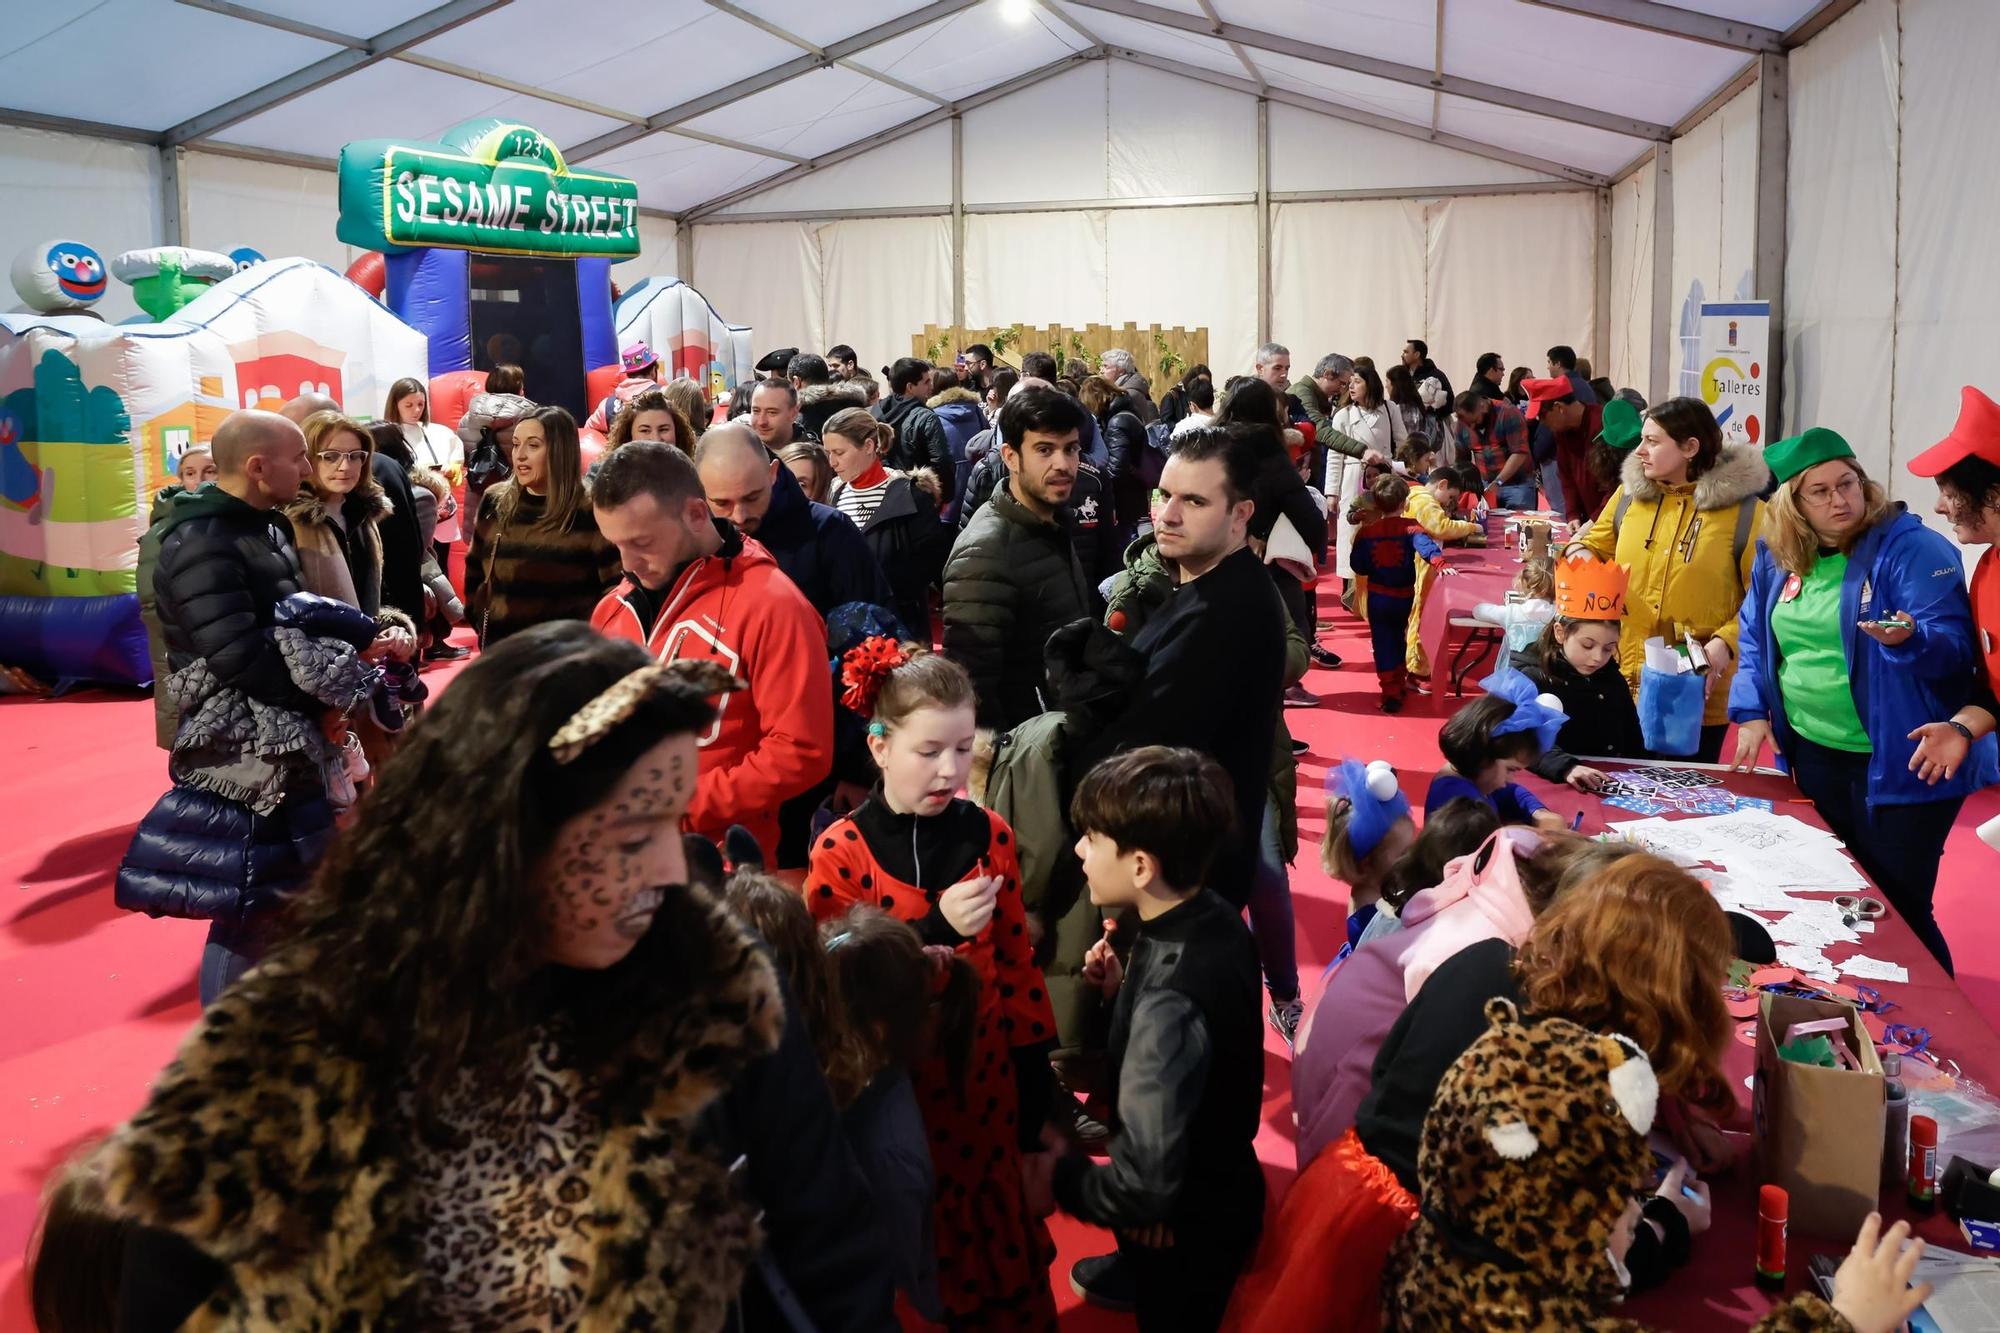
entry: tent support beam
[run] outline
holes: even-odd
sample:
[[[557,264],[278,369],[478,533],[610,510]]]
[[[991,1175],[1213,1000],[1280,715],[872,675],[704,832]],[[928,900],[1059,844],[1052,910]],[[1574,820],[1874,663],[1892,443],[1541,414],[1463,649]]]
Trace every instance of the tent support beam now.
[[[825,49],[778,25],[762,18],[726,0],[706,0],[707,5],[816,56],[827,57]],[[936,105],[945,105],[947,100],[851,59],[828,57],[831,63]]]
[[[963,122],[962,115],[954,114],[950,121],[952,132],[951,177],[952,201],[951,220],[952,311],[953,328],[963,330],[966,320],[964,169]]]
[[[694,284],[694,234],[692,225],[683,223],[677,227],[675,240],[677,276],[684,283],[692,288]]]
[[[1432,143],[1592,188],[1609,185],[1609,179],[1599,174],[1451,134],[1434,132],[1425,126],[1296,93],[1276,86],[1261,90],[1247,81],[1175,60],[1121,48],[1108,48],[1115,57],[1252,96],[1406,137]],[[1402,194],[1421,194],[1422,190],[1403,190]]]
[[[174,146],[162,145],[157,150],[161,190],[161,233],[163,245],[181,246],[188,244],[188,194],[183,150]]]
[[[736,202],[803,177],[812,172],[887,145],[973,109],[1025,89],[1098,58],[1095,52],[1080,52],[1069,55],[949,105],[908,120],[881,133],[834,150],[765,179],[750,184],[687,209],[683,216],[689,222],[701,221]]]
[[[1596,236],[1593,295],[1594,315],[1593,366],[1600,375],[1609,375],[1611,359],[1612,233],[1612,200],[1610,187],[1595,191]]]
[[[1673,364],[1678,349],[1678,321],[1674,318],[1673,278],[1674,191],[1673,186],[1673,144],[1658,144],[1654,154],[1652,305],[1648,369],[1648,400],[1655,403],[1671,395]],[[1665,333],[1671,320],[1674,334]]]
[[[808,53],[717,90],[651,115],[643,124],[623,126],[564,150],[569,160],[580,161],[607,153],[637,140],[652,131],[666,129],[736,103],[812,71],[971,7],[981,0],[934,0],[918,9],[826,46],[819,55]]]
[[[1714,46],[1755,53],[1775,53],[1783,50],[1784,34],[1778,30],[1705,14],[1653,0],[1524,0],[1528,3],[1570,14]]]
[[[1766,359],[1766,399],[1764,426],[1766,441],[1781,437],[1785,360],[1785,274],[1787,254],[1788,166],[1789,150],[1788,111],[1788,56],[1768,53],[1759,56],[1758,161],[1753,293],[1770,303],[1770,336]]]
[[[1258,295],[1257,338],[1259,346],[1271,340],[1273,294],[1272,215],[1270,192],[1271,173],[1268,98],[1257,99],[1257,196],[1256,200]]]
[[[155,132],[129,126],[41,113],[0,106],[0,126],[43,131],[116,141],[158,146],[160,136]]]
[[[357,70],[389,58],[424,41],[508,4],[511,0],[446,0],[444,4],[369,39],[364,48],[347,48],[168,129],[162,138],[169,147],[193,144]]]
[[[1630,137],[1658,141],[1671,137],[1670,127],[1453,75],[1439,76],[1430,69],[1364,56],[1226,22],[1213,32],[1205,19],[1138,0],[1070,0],[1071,4],[1206,37],[1218,37],[1251,49],[1270,51],[1353,72]]]

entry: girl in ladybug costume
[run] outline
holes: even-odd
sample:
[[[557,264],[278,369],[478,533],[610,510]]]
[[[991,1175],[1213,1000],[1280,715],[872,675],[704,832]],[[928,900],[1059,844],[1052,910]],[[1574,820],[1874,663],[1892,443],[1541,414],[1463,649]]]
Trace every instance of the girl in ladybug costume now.
[[[1028,1207],[1023,1182],[1023,1156],[1042,1151],[1055,1027],[1042,976],[1035,965],[1019,890],[1019,861],[1012,831],[1003,819],[958,796],[970,770],[975,729],[973,688],[962,666],[942,657],[872,637],[842,659],[843,703],[869,721],[868,746],[882,778],[869,799],[819,837],[811,853],[805,897],[817,919],[836,918],[865,903],[911,923],[927,943],[948,945],[974,966],[982,981],[971,1059],[957,1080],[940,1059],[918,1061],[913,1073],[937,1178],[935,1233],[942,1300],[951,1329],[1042,1330],[1056,1327],[1048,1270],[1055,1252],[1045,1225]]]

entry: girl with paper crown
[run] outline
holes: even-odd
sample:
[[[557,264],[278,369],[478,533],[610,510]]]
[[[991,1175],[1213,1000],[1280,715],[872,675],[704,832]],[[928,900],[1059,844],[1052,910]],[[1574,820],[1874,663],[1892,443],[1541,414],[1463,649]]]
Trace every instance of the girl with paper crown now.
[[[1455,798],[1467,797],[1491,804],[1504,823],[1563,829],[1567,823],[1536,796],[1512,780],[1514,774],[1530,767],[1554,743],[1569,718],[1555,694],[1542,692],[1522,673],[1508,666],[1480,682],[1487,696],[1462,707],[1439,731],[1439,745],[1448,766],[1433,778],[1424,803],[1427,815]]]
[[[1536,775],[1592,792],[1607,782],[1604,772],[1578,761],[1577,754],[1634,759],[1646,756],[1637,710],[1627,681],[1617,668],[1629,570],[1622,565],[1572,557],[1555,562],[1555,616],[1534,644],[1513,654],[1512,665],[1539,690],[1559,699],[1569,720],[1531,766]]]

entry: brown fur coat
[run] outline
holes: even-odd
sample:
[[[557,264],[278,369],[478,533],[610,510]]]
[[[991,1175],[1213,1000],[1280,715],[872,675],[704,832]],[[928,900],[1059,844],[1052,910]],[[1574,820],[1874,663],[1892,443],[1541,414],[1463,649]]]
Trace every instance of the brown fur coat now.
[[[228,1277],[185,1325],[188,1330],[388,1330],[422,1325],[420,1213],[409,1188],[411,1125],[398,1089],[369,1086],[365,1063],[341,1049],[354,1024],[313,1012],[306,983],[313,960],[293,951],[256,970],[207,1010],[139,1113],[105,1142],[94,1163],[114,1212],[176,1233],[228,1268]],[[591,1083],[603,1128],[595,1152],[578,1159],[590,1225],[561,1241],[551,1257],[587,1264],[589,1279],[578,1329],[720,1329],[759,1240],[753,1209],[713,1150],[696,1143],[696,1120],[750,1063],[776,1047],[784,1020],[775,974],[744,928],[701,889],[670,893],[640,950],[661,955],[639,975],[659,978],[655,1022],[641,1024]]]

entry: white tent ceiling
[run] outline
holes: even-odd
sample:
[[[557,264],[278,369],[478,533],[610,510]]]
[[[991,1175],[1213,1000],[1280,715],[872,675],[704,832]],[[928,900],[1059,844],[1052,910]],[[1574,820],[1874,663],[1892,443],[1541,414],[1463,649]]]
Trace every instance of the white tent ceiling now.
[[[1135,0],[855,0],[835,6],[816,0],[375,0],[9,0],[0,52],[0,120],[173,146],[199,145],[326,162],[350,139],[430,135],[476,115],[517,118],[551,135],[575,161],[635,178],[643,205],[666,213],[709,213],[752,190],[784,184],[1089,60],[1110,56],[1592,184],[1602,184],[1736,80],[1758,51],[1775,49],[1851,6],[1852,0]]]

